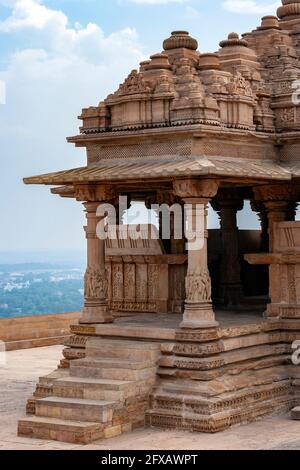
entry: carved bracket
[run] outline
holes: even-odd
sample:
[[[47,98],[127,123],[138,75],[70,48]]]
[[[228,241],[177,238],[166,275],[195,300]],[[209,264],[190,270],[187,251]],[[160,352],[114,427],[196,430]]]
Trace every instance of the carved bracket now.
[[[77,201],[90,202],[108,202],[114,199],[116,196],[115,188],[111,185],[107,185],[85,184],[79,184],[74,186],[75,194]]]
[[[183,199],[188,198],[200,198],[211,199],[217,194],[219,185],[217,180],[211,179],[184,179],[182,180],[175,180],[173,183],[174,191],[176,195]]]

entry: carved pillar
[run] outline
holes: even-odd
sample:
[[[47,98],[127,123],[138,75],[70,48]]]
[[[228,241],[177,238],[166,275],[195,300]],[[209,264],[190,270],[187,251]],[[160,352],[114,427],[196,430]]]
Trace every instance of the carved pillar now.
[[[241,280],[241,270],[239,256],[239,232],[237,222],[237,212],[243,209],[243,200],[239,198],[231,191],[222,191],[216,200],[212,202],[213,207],[219,214],[221,226],[222,248],[222,254],[220,278],[220,297],[223,304],[227,307],[238,306],[241,302],[243,296],[243,292]]]
[[[185,309],[181,328],[193,329],[208,328],[214,327],[218,325],[215,319],[215,315],[212,307],[211,290],[211,281],[208,266],[207,241],[208,234],[207,229],[207,207],[212,197],[216,195],[219,186],[215,180],[192,180],[178,180],[174,182],[174,193],[184,200],[185,204],[185,212],[189,226],[187,230],[195,232],[194,239],[189,239],[188,248],[188,269],[186,279],[186,294]]]
[[[80,323],[86,324],[107,323],[113,322],[113,318],[111,314],[108,310],[108,281],[105,263],[105,240],[101,240],[97,235],[97,225],[104,219],[104,215],[100,217],[96,213],[100,204],[113,200],[111,187],[104,186],[86,185],[76,186],[76,194],[77,200],[84,201],[84,206],[86,211],[87,225],[85,229],[87,241],[87,268],[84,281],[84,307],[82,316]]]
[[[258,214],[259,222],[260,220],[261,230],[261,236],[260,251],[263,252],[268,252],[269,246],[269,227],[268,212],[266,208],[263,203],[256,201],[252,200],[251,202],[251,206],[252,210]]]
[[[183,217],[177,218],[178,209],[182,214],[184,209],[183,202],[180,198],[175,196],[172,192],[166,191],[157,191],[156,201],[158,205],[166,205],[170,211],[170,238],[167,244],[165,239],[164,241],[165,246],[168,245],[168,252],[171,254],[185,254],[184,222]],[[163,226],[162,213],[160,210],[159,214],[160,226],[160,235],[163,236]],[[182,234],[182,238],[176,238],[177,229],[181,228]],[[180,223],[182,227],[177,227],[175,226]]]
[[[276,223],[293,220],[295,219],[295,215],[298,199],[299,201],[299,186],[290,184],[280,185],[273,184],[275,185],[261,186],[254,188],[255,201],[263,203],[267,211],[269,232],[269,251],[272,252],[274,247],[274,223]]]

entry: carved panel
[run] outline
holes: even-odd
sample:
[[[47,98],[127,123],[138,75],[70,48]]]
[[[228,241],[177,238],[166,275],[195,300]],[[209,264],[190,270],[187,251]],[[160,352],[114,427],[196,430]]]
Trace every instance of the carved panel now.
[[[125,263],[124,266],[124,299],[127,301],[134,301],[136,296],[135,288],[136,284],[135,268],[135,264],[131,263]]]
[[[159,273],[159,266],[154,264],[149,264],[148,269],[148,295],[149,301],[153,301],[153,300],[157,299],[158,293]]]
[[[145,264],[137,264],[136,267],[136,300],[144,302],[148,300],[148,266]]]
[[[108,288],[108,284],[107,275],[105,270],[100,270],[90,267],[86,270],[84,282],[85,282],[85,297],[91,299],[99,299],[104,300],[107,298]]]
[[[123,272],[123,263],[112,263],[112,298],[116,301],[121,301],[123,298],[124,292],[123,285],[124,281]]]
[[[211,281],[209,272],[206,267],[199,267],[197,272],[192,274],[188,274],[186,278],[186,289],[187,301],[192,303],[205,302],[211,302]]]

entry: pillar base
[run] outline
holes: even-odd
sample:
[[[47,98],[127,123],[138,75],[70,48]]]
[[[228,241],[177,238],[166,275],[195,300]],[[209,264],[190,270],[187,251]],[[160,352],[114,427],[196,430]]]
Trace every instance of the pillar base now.
[[[298,304],[286,304],[282,303],[274,304],[276,303],[272,303],[267,306],[267,311],[266,309],[265,316],[268,318],[272,318],[293,319],[300,319],[300,305]]]
[[[185,310],[182,323],[180,324],[180,328],[185,329],[194,329],[211,328],[216,327],[220,324],[215,320],[215,316],[211,303],[199,304],[200,303],[195,304],[191,304],[185,303]]]
[[[79,322],[81,324],[94,324],[113,323],[114,319],[111,313],[109,312],[107,304],[106,303],[102,305],[87,305],[84,307],[82,317]]]

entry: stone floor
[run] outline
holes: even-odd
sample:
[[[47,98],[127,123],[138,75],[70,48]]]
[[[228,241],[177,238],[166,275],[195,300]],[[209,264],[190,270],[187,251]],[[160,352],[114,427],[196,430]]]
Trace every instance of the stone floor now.
[[[177,329],[182,321],[182,314],[155,314],[151,313],[141,314],[143,313],[133,316],[119,318],[114,321],[114,325],[131,326],[155,327],[158,327],[164,329]],[[225,311],[217,310],[215,311],[216,319],[219,323],[221,327],[246,325],[255,323],[258,324],[263,322],[263,315],[262,311],[250,310],[240,311]]]
[[[6,357],[6,366],[0,365],[0,388],[1,392],[0,399],[0,450],[20,450],[24,449],[31,450],[37,449],[41,450],[58,449],[131,450],[192,450],[239,449],[250,450],[259,449],[300,450],[300,422],[290,420],[288,416],[273,417],[256,423],[233,428],[217,435],[195,434],[173,431],[162,431],[149,429],[141,430],[112,439],[86,446],[78,446],[55,442],[18,438],[16,434],[17,422],[20,417],[24,416],[24,412],[26,400],[32,392],[39,376],[47,374],[55,368],[61,355],[61,346],[54,346],[44,348],[7,352]]]

